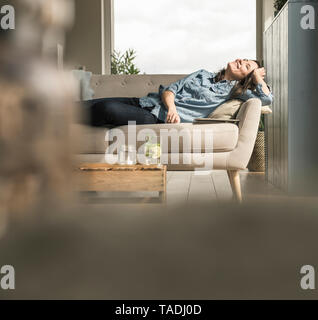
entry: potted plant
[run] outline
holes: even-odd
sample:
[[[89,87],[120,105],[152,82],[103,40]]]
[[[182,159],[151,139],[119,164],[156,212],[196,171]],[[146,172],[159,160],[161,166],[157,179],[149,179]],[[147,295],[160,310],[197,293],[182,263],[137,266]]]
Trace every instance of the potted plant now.
[[[264,114],[262,114],[260,121],[259,127],[255,144],[252,155],[249,162],[247,167],[249,171],[256,172],[265,172],[265,133],[264,118]]]
[[[112,54],[111,67],[111,74],[126,74],[124,75],[139,74],[140,70],[136,67],[134,63],[134,59],[136,58],[136,53],[134,49],[129,49],[123,54],[122,55],[120,51],[114,51],[114,54]]]

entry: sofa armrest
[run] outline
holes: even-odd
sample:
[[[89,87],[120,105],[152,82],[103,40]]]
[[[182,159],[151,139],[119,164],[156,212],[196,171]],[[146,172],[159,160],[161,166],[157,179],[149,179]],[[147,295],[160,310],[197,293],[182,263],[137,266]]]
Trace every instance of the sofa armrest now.
[[[230,170],[245,169],[250,159],[255,143],[257,135],[259,124],[261,112],[261,103],[260,99],[256,98],[252,98],[243,103],[238,113],[236,118],[240,120],[239,127],[239,135],[238,142],[236,147],[230,154],[227,160],[227,169]]]

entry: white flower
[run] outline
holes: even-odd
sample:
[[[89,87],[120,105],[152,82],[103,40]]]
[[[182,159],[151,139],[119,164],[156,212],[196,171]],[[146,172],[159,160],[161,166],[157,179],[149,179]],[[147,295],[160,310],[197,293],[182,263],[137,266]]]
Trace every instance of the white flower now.
[[[154,159],[156,159],[160,158],[161,154],[161,149],[160,145],[153,145],[150,147],[149,154],[150,152],[150,157]]]

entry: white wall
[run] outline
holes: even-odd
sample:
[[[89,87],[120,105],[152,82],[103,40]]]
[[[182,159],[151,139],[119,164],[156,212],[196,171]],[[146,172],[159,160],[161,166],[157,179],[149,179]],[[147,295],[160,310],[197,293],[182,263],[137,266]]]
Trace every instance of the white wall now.
[[[263,0],[263,30],[265,30],[269,27],[272,22],[274,18],[274,0]]]
[[[87,70],[92,72],[95,74],[110,74],[110,57],[113,47],[112,43],[113,35],[112,0],[75,0],[75,21],[73,27],[67,32],[66,37],[64,61],[65,61],[65,67],[72,68],[76,68],[80,66],[85,66]]]
[[[265,30],[269,27],[272,22],[274,18],[274,0],[256,0],[257,2],[257,9],[256,7],[257,15],[257,19],[256,23],[257,33],[256,37],[257,37],[256,41],[257,45],[257,59],[260,61],[264,60],[263,59],[263,34]]]

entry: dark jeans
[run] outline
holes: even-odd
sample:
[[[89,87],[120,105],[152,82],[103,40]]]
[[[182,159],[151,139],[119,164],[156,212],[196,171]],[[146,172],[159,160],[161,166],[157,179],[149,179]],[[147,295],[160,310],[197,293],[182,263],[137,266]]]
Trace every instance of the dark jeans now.
[[[102,98],[100,99],[95,99],[82,102],[81,106],[85,108],[85,117],[84,122],[92,126],[101,126],[112,125],[114,126],[127,125],[129,121],[136,121],[136,124],[150,124],[163,123],[157,117],[150,112],[152,108],[142,108],[139,103],[139,98]]]

